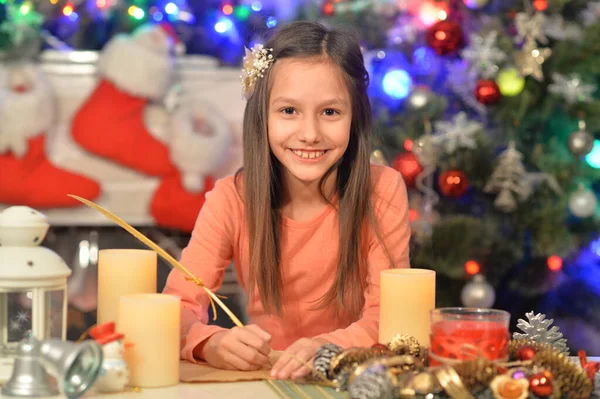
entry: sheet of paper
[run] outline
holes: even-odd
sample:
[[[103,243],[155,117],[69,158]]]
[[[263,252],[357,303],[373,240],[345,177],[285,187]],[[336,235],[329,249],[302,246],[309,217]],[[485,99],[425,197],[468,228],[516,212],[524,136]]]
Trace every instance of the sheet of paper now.
[[[270,367],[261,370],[253,371],[238,371],[222,370],[214,368],[204,363],[195,364],[190,362],[184,361],[180,363],[180,382],[224,382],[247,381],[264,380],[271,379],[270,374]],[[278,351],[274,351],[269,355],[270,365],[275,364],[282,352]]]

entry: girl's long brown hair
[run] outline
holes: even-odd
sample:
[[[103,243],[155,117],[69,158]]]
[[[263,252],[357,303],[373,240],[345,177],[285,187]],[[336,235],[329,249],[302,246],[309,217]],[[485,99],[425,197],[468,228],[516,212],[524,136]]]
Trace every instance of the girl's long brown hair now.
[[[339,200],[337,211],[339,223],[339,258],[335,281],[317,306],[322,307],[334,304],[338,311],[342,308],[352,314],[359,314],[364,303],[364,291],[367,284],[366,241],[368,221],[377,230],[371,204],[370,157],[370,138],[372,126],[372,113],[367,91],[369,80],[356,33],[343,29],[329,29],[318,23],[302,21],[292,23],[279,29],[265,44],[265,48],[272,48],[275,61],[287,58],[319,58],[337,65],[344,75],[352,101],[352,121],[348,148],[338,163],[331,168],[320,181],[320,194],[328,201],[323,192],[324,184],[328,176],[337,170],[336,188]],[[267,124],[271,67],[263,78],[259,79],[245,109],[243,128],[244,167],[236,174],[236,178],[243,174],[243,187],[246,219],[249,237],[249,255],[250,269],[248,290],[251,294],[257,289],[264,308],[267,312],[281,314],[282,291],[280,237],[282,194],[282,166],[272,153],[268,144]]]

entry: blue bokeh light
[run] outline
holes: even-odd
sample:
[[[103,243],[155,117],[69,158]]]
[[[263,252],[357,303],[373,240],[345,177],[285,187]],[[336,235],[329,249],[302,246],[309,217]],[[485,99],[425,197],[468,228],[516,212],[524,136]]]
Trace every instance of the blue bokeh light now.
[[[216,32],[223,34],[229,31],[233,26],[233,22],[228,18],[223,17],[223,18],[218,19],[220,20],[215,24],[214,28]]]
[[[399,69],[394,69],[396,70],[391,70],[385,73],[382,81],[383,91],[389,96],[394,99],[399,100],[406,98],[410,94],[412,87],[412,79],[410,75],[407,71]]]
[[[157,11],[152,14],[153,19],[158,22],[162,21],[164,17],[163,13],[159,11]]]
[[[278,22],[276,18],[272,16],[270,17],[268,17],[266,21],[266,26],[269,28],[273,28],[277,26]]]
[[[261,2],[259,1],[253,1],[251,5],[252,10],[256,12],[262,10],[263,6]]]
[[[586,162],[592,167],[596,169],[600,169],[600,140],[595,140],[594,143],[592,151],[585,157]]]

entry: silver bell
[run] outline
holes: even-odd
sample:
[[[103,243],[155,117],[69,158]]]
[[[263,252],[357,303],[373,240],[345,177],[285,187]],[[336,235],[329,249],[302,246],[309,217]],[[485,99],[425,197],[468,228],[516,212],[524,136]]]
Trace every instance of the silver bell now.
[[[11,378],[2,389],[2,395],[14,397],[30,397],[53,396],[57,395],[58,391],[55,387],[45,369],[39,362],[39,342],[32,336],[21,340],[17,349],[17,354]]]
[[[31,335],[19,343],[15,364],[11,378],[2,390],[3,396],[20,397],[35,397],[54,396],[60,392],[70,399],[75,399],[84,395],[97,379],[101,369],[103,358],[102,347],[94,341],[90,340],[79,343],[66,342],[56,339],[40,341]],[[49,373],[55,378],[56,384],[52,384]]]

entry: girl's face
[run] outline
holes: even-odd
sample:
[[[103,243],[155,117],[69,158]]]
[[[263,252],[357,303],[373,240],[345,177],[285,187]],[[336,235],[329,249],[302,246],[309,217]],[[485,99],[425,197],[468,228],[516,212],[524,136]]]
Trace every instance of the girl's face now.
[[[284,59],[275,63],[268,112],[268,137],[271,150],[284,167],[285,179],[295,179],[306,184],[320,181],[329,168],[333,166],[343,155],[348,145],[352,118],[352,108],[350,94],[339,67],[332,63],[298,59]]]

